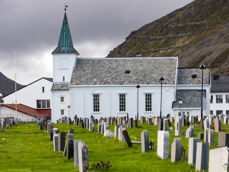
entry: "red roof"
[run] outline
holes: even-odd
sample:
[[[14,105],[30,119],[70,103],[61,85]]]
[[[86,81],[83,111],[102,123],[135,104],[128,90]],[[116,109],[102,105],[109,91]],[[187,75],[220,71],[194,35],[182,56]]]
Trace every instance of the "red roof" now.
[[[35,109],[31,107],[21,104],[2,104],[2,106],[4,106],[14,110],[16,110],[23,113],[28,114],[28,115],[40,118],[47,118],[47,117],[51,119],[51,109]]]

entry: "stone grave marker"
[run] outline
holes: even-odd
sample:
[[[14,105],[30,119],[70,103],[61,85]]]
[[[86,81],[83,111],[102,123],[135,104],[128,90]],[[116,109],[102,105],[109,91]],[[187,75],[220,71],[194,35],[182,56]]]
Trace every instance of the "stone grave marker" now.
[[[74,150],[74,134],[72,133],[68,133],[68,137],[67,142],[68,140],[67,145],[67,157],[68,159],[73,158]]]
[[[206,129],[204,133],[204,142],[207,142],[208,144],[208,129]]]
[[[138,120],[133,120],[133,128],[138,128]]]
[[[114,137],[118,137],[118,126],[114,126]]]
[[[175,121],[175,136],[180,136],[182,133],[182,124],[181,117],[178,117],[178,115]]]
[[[167,131],[158,131],[157,140],[157,154],[161,159],[165,159],[169,158],[169,132]]]
[[[168,121],[169,120],[165,119],[163,121],[163,131],[167,131],[168,129],[167,130],[168,126]]]
[[[209,149],[209,144],[207,143],[198,142],[197,144],[196,159],[196,165],[195,169],[200,171],[203,170],[208,170],[208,165]]]
[[[53,137],[53,142],[54,152],[57,151],[58,151],[58,134],[54,134]]]
[[[89,128],[90,133],[91,132],[95,132],[95,126],[93,122],[91,122]]]
[[[88,170],[89,166],[89,159],[88,152],[88,148],[86,144],[82,142],[79,142],[78,145],[78,154],[79,168],[79,172],[84,172]]]
[[[212,149],[210,150],[209,161],[209,172],[228,172],[229,170],[229,148],[227,147],[221,147],[223,148]]]
[[[80,141],[81,143],[81,140],[74,140],[74,164],[75,168],[77,166],[79,166],[78,151],[78,145]]]
[[[221,130],[221,121],[218,119],[216,119],[214,120],[215,132],[220,132]]]
[[[214,144],[214,130],[212,129],[208,129],[208,140],[209,146],[215,145]]]
[[[188,157],[188,164],[195,164],[196,162],[196,155],[197,147],[197,143],[201,141],[200,140],[199,138],[189,138],[189,142]]]
[[[65,132],[62,132],[58,133],[58,151],[64,151],[65,143]]]
[[[124,135],[124,140],[125,140],[128,146],[128,147],[132,147],[132,143],[129,136],[127,131],[126,128],[122,127],[121,129],[123,137]]]
[[[188,127],[190,128],[187,128],[186,133],[186,138],[194,137],[194,128],[191,124],[191,126]]]
[[[218,147],[222,147],[226,146],[229,147],[229,133],[221,132],[219,132],[218,135]]]
[[[198,138],[201,140],[205,139],[204,138],[204,133],[203,132],[199,132],[198,134]]]
[[[145,130],[141,132],[141,147],[142,153],[149,152],[149,135],[148,130]]]
[[[181,161],[179,160],[181,160],[182,148],[181,143],[181,139],[179,138],[174,138],[174,140],[171,147],[171,162]]]
[[[130,118],[128,121],[128,128],[133,128],[133,118]]]
[[[158,125],[158,130],[163,130],[163,118],[159,118]]]

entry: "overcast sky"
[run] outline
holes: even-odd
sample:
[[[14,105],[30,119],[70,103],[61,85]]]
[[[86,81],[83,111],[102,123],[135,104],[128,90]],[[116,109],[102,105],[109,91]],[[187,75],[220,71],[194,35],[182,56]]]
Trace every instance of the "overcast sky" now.
[[[131,31],[135,30],[146,24],[155,20],[191,2],[193,0],[0,0],[0,72],[4,73],[8,78],[14,79],[15,71],[17,74],[17,81],[22,84],[26,84],[44,76],[52,77],[52,57],[51,52],[56,48],[63,18],[65,3],[69,5],[67,12],[72,38],[74,42],[74,46],[79,52],[81,57],[105,57],[111,50],[124,41]]]

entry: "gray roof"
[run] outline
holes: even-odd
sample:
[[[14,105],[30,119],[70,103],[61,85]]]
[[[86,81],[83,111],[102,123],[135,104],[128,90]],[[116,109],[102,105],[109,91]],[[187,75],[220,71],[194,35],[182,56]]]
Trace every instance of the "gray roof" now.
[[[53,83],[52,87],[52,91],[63,90],[69,90],[69,83],[63,82],[61,83]]]
[[[202,70],[199,68],[178,68],[178,79],[177,84],[180,84],[184,85],[189,84],[201,84],[202,82]],[[204,69],[204,73],[203,78],[204,84],[210,84],[210,70],[211,69],[208,68]],[[193,74],[197,76],[196,78],[192,78],[192,76]]]
[[[200,108],[201,106],[201,90],[177,90],[176,93],[176,100],[177,101],[173,102],[173,108]],[[179,104],[180,99],[182,101],[182,105]],[[204,90],[204,94],[205,96],[205,92]]]
[[[211,90],[212,94],[214,92],[229,92],[229,76],[213,76],[211,82]]]
[[[144,58],[135,57],[133,58],[77,58],[75,67],[74,68],[71,81],[71,85],[135,85],[140,84],[144,85],[159,84],[159,80],[162,76],[165,79],[164,84],[175,84],[176,78],[177,57],[163,57],[157,58],[159,57],[153,58],[154,57]],[[125,73],[127,69],[131,73]]]

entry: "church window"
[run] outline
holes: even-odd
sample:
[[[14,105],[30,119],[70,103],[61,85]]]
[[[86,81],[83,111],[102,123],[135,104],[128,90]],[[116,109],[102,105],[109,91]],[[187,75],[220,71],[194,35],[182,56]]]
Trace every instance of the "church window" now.
[[[145,111],[152,111],[152,94],[145,94]]]
[[[46,109],[50,108],[50,100],[46,99],[48,100],[37,100],[37,109]]]
[[[63,79],[63,83],[65,81],[65,77],[64,75],[62,81]]]
[[[213,103],[213,95],[211,95],[210,99],[210,103]]]
[[[216,95],[216,103],[223,103],[223,96],[221,95]]]
[[[61,109],[61,115],[64,115],[64,109]]]
[[[46,92],[45,91],[45,87],[42,87],[42,93]]]
[[[126,110],[126,94],[119,94],[119,111],[121,112],[125,112]]]
[[[100,107],[99,94],[93,94],[93,111],[95,112],[99,112],[100,111]]]
[[[64,102],[64,97],[62,95],[60,98],[61,103],[62,102]]]
[[[226,103],[229,103],[229,95],[226,95]]]

